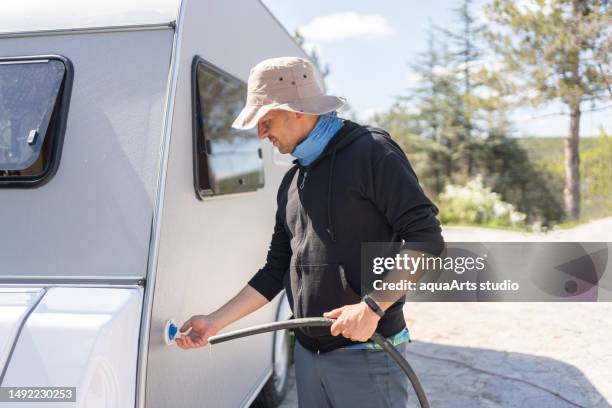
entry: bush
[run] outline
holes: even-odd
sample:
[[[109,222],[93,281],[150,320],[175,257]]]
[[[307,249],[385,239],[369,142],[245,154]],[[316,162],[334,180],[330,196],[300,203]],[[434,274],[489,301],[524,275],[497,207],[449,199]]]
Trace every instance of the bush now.
[[[585,149],[580,153],[581,190],[581,218],[585,220],[594,219],[605,217],[612,215],[612,137],[608,136],[601,128],[599,137],[591,139],[591,147]]]
[[[502,133],[492,132],[481,146],[477,155],[479,166],[477,173],[482,173],[484,184],[501,195],[502,200],[515,206],[515,209],[527,215],[525,222],[531,224],[538,224],[548,228],[563,219],[562,193],[563,187],[563,173],[559,176],[542,166],[531,158],[528,150],[523,147],[522,140],[509,137]],[[544,163],[550,163],[549,159]]]
[[[440,219],[443,224],[470,224],[500,227],[523,227],[526,215],[516,210],[512,204],[502,201],[501,196],[483,185],[482,176],[478,175],[464,186],[448,184],[438,198],[438,205],[440,209]]]

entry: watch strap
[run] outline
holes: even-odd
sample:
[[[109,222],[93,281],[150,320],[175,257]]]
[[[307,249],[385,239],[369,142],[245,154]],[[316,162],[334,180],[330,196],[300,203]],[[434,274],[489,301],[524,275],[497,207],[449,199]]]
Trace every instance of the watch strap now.
[[[381,309],[379,305],[368,295],[366,294],[363,298],[363,300],[370,308],[373,311],[380,317],[382,318],[385,312]]]

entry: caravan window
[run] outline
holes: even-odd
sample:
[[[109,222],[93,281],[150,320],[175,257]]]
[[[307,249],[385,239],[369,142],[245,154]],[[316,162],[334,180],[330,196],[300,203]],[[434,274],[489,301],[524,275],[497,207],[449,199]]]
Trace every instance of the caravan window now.
[[[252,191],[264,186],[264,171],[260,143],[256,130],[238,130],[231,128],[231,124],[244,105],[246,94],[246,85],[241,81],[213,66],[196,55],[193,62],[193,82],[194,160],[195,188],[199,198],[212,195]]]
[[[0,187],[36,186],[47,180],[56,171],[59,160],[59,155],[65,118],[62,109],[67,109],[67,80],[69,72],[69,62],[61,57],[40,57],[38,58],[0,58]]]

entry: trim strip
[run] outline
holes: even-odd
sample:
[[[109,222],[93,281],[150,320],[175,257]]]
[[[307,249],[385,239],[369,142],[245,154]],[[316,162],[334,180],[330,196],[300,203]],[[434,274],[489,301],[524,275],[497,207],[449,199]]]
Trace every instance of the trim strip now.
[[[52,285],[79,284],[87,285],[89,284],[115,286],[113,285],[130,285],[145,286],[146,279],[142,277],[106,277],[102,276],[98,277],[55,276],[0,276],[0,284],[16,284],[39,285]]]
[[[117,26],[106,26],[83,28],[62,29],[40,30],[17,32],[0,32],[0,38],[14,38],[38,36],[63,35],[82,34],[114,32],[135,31],[169,29],[175,29],[176,25],[176,21],[170,21],[170,22],[150,24],[129,25]]]
[[[273,374],[273,368],[269,368],[264,374],[259,383],[253,388],[251,393],[249,397],[241,404],[241,408],[250,407],[253,402],[257,397],[269,379]]]
[[[178,79],[179,65],[182,44],[183,22],[182,24],[186,1],[180,0],[176,22],[172,22],[174,30],[174,37],[167,84],[167,93],[162,131],[162,139],[160,145],[160,166],[157,178],[157,193],[151,227],[151,231],[147,269],[147,284],[144,291],[137,359],[135,407],[140,408],[145,408],[146,400],[146,382],[150,335],[154,294],[159,252],[159,244],[161,232],[161,218],[163,210],[167,169],[169,157],[169,151],[175,98]]]

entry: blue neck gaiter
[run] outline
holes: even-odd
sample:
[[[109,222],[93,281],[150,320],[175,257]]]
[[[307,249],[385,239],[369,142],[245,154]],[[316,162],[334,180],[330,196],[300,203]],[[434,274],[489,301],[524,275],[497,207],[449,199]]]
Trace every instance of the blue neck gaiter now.
[[[329,141],[334,135],[343,125],[343,120],[337,117],[337,111],[333,111],[329,113],[320,116],[315,126],[306,138],[296,146],[294,150],[291,154],[298,159],[299,163],[304,166],[307,166],[313,162],[322,152]]]

